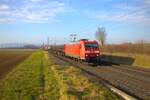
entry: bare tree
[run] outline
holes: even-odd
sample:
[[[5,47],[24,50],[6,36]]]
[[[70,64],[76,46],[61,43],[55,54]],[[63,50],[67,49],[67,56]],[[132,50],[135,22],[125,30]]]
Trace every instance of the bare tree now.
[[[98,27],[96,33],[96,39],[99,40],[99,41],[103,47],[104,43],[105,45],[106,37],[106,31],[104,27]]]

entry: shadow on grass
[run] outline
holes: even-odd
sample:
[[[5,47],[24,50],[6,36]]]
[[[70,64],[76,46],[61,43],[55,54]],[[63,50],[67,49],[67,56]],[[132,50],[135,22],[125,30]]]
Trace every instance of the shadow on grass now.
[[[112,55],[102,55],[101,58],[102,64],[106,65],[109,64],[107,65],[117,64],[117,65],[121,64],[126,65],[132,65],[134,62],[134,58],[130,57],[114,56]]]

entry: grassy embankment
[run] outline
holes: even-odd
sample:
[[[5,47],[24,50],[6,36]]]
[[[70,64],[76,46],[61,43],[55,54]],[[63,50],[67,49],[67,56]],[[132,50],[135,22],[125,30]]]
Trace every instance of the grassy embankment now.
[[[116,53],[103,52],[103,55],[107,56],[111,56],[107,58],[107,61],[119,64],[122,64],[135,66],[141,68],[139,67],[144,68],[148,68],[149,70],[150,66],[150,56],[145,54],[141,54],[131,53],[118,53],[120,52]],[[133,61],[132,61],[129,59],[133,59]],[[123,59],[125,60],[122,60]]]
[[[108,61],[113,62],[120,64],[124,64],[131,65],[143,68],[150,68],[150,44],[148,43],[144,43],[142,40],[140,43],[140,41],[136,43],[126,43],[120,44],[104,45],[106,46],[102,47],[102,51],[105,52],[102,54],[106,55]]]
[[[48,54],[42,51],[38,51],[38,52],[33,53],[30,57],[23,62],[12,70],[6,77],[1,80],[0,81],[0,99],[5,100],[37,100],[39,99],[44,100],[42,99],[49,100],[78,100],[82,98],[83,99],[87,100],[91,99],[98,100],[104,99],[111,100],[117,99],[118,98],[101,85],[95,83],[91,83],[87,78],[82,75],[80,70],[70,66],[57,65],[53,62],[52,57],[48,58]]]

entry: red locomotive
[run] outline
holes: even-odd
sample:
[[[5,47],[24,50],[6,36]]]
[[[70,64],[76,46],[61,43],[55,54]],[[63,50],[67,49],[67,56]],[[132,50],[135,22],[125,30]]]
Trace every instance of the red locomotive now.
[[[81,39],[78,43],[70,44],[66,44],[65,43],[64,50],[65,55],[71,57],[82,60],[87,61],[99,60],[100,52],[99,45],[98,47],[98,42],[96,41],[90,41],[86,39]]]

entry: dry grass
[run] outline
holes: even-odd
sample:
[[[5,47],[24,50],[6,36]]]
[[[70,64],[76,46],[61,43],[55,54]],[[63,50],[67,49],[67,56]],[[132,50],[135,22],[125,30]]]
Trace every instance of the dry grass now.
[[[115,59],[115,56],[121,57],[123,58],[124,57],[128,58],[127,57],[132,59],[135,61],[130,65],[146,68],[150,68],[150,43],[145,43],[142,41],[140,41],[134,44],[132,43],[127,43],[116,45],[105,45],[102,49],[103,53],[102,54],[108,55],[112,58],[110,60],[108,56],[108,61],[113,62],[120,64],[124,63],[122,64],[129,63],[127,62],[121,62],[122,60],[120,59]],[[128,60],[123,60],[125,61],[130,61]]]
[[[127,43],[116,45],[107,45],[102,48],[102,49],[104,52],[115,53],[121,52],[122,53],[131,53],[142,54],[146,54],[150,55],[150,43],[146,43],[140,42],[138,43],[134,43],[136,44],[131,43]]]
[[[48,56],[48,52],[44,52],[45,56],[44,54],[45,60],[44,58],[44,63],[43,63],[45,67],[44,68],[44,99],[47,100],[59,100],[60,96],[60,88],[61,88],[59,84],[59,81],[58,81],[56,76],[55,75],[54,71],[51,69],[52,63],[49,59]]]
[[[123,58],[127,59],[125,58],[128,57],[134,59],[133,63],[131,65],[138,67],[145,68],[150,68],[150,56],[145,54],[141,54],[129,53],[118,53],[120,52],[116,53],[103,52],[104,55],[108,55],[112,57],[110,58],[112,59],[108,58],[108,61],[115,63],[122,64],[127,63],[129,62],[122,62],[122,60],[120,59],[116,59],[115,60],[116,56]],[[127,61],[126,59],[125,61]]]
[[[51,67],[51,68],[54,72],[55,76],[59,82],[58,83],[61,88],[60,89],[60,100],[118,100],[119,98],[113,94],[108,90],[100,84],[98,83],[93,83],[89,81],[87,77],[86,77],[82,74],[81,70],[78,69],[72,66],[64,65],[57,65],[53,63],[52,57],[50,57]]]

